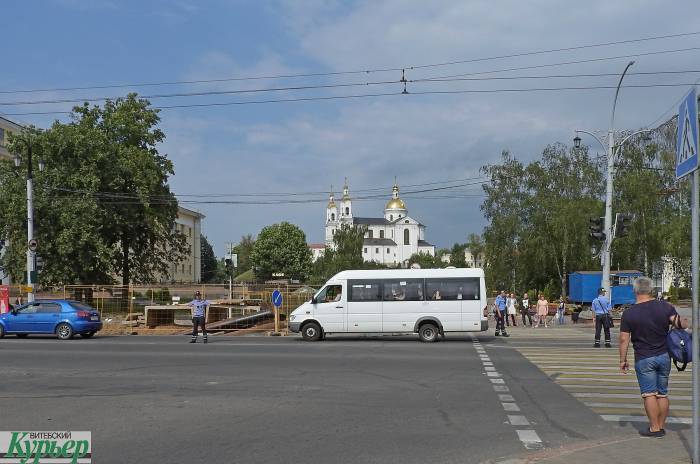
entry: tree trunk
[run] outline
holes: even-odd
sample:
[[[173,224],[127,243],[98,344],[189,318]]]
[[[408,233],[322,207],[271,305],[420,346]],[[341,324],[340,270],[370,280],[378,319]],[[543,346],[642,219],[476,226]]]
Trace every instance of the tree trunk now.
[[[129,256],[130,244],[127,233],[123,232],[121,237],[122,259],[122,275],[123,279],[122,285],[127,286],[130,284],[130,269]]]

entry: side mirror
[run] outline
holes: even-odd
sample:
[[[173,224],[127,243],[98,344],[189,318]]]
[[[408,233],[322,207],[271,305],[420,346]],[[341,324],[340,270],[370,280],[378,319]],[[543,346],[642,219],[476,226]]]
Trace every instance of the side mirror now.
[[[12,309],[11,313],[13,316],[17,316],[18,312],[18,310],[16,309]]]
[[[315,296],[311,298],[311,304],[315,304],[313,305],[317,304],[317,300]]]

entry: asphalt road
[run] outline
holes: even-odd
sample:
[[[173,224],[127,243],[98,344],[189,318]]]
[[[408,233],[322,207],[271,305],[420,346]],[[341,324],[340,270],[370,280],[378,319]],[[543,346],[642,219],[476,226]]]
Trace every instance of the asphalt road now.
[[[213,337],[208,345],[189,345],[185,336],[149,337],[99,337],[62,342],[48,338],[17,339],[10,337],[0,340],[0,430],[91,430],[95,463],[191,463],[195,462],[246,463],[302,462],[307,463],[476,463],[533,452],[527,448],[556,448],[611,435],[613,427],[568,394],[510,346],[511,341],[479,333],[476,347],[470,337],[450,338],[435,344],[424,344],[411,337],[333,338],[317,343],[306,343],[297,338]],[[522,442],[533,433],[517,430],[531,430],[542,443]],[[515,404],[506,412],[503,401]]]

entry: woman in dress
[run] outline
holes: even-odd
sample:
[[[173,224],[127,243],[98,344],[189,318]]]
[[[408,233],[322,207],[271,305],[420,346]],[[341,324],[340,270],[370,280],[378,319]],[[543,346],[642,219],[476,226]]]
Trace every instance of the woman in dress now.
[[[516,325],[516,316],[517,312],[516,308],[517,304],[517,300],[514,293],[510,293],[507,303],[507,318],[511,318],[510,319],[514,328]]]
[[[544,324],[545,328],[547,328],[548,302],[545,298],[543,294],[540,294],[536,305],[537,315],[536,325],[533,327],[538,327],[542,321]]]

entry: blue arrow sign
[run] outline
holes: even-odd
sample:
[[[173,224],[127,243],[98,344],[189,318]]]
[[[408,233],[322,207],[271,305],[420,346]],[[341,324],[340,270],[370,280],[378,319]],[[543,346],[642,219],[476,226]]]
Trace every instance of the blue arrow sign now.
[[[687,95],[679,107],[677,131],[676,156],[676,176],[678,180],[698,169],[698,118],[697,99],[695,87],[693,87]]]
[[[279,290],[274,290],[272,294],[272,302],[275,307],[279,308],[282,304],[283,299],[282,294]]]

